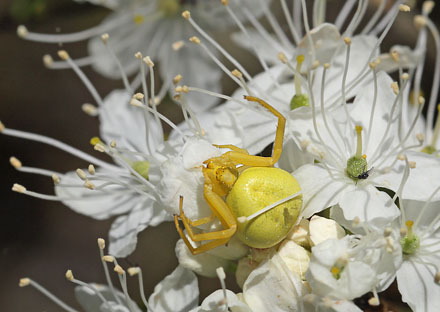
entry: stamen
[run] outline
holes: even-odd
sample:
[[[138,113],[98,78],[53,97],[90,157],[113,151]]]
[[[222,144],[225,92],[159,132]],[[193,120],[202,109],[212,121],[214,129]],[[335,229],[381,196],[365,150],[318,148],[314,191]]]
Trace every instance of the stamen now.
[[[105,47],[118,67],[120,73],[126,90],[129,94],[132,93],[131,87],[126,74],[123,67],[112,48],[107,43],[109,39],[109,35],[106,33],[101,36],[102,42],[103,42]]]
[[[380,4],[379,5],[375,10],[375,12],[373,16],[372,16],[367,24],[361,32],[362,35],[367,34],[377,22],[379,18],[382,14],[384,10],[386,2],[388,1],[384,0],[380,0]]]
[[[243,88],[245,89],[248,95],[253,96],[253,94],[243,78],[243,74],[239,71],[240,70],[234,69],[231,73],[240,80],[241,83]]]
[[[341,29],[347,18],[350,13],[350,12],[357,1],[358,0],[347,0],[349,1],[345,1],[344,5],[340,11],[335,21],[335,25],[339,30],[341,33]]]
[[[87,176],[83,170],[78,168],[76,171],[77,174],[80,179],[84,181],[87,180]]]
[[[36,282],[28,278],[21,278],[19,282],[19,286],[21,287],[25,287],[29,285],[33,287],[52,301],[66,311],[71,312],[78,312],[78,311],[69,306],[58,298],[45,288]]]
[[[224,271],[223,267],[220,267],[216,269],[216,273],[220,281],[223,293],[223,297],[224,295],[222,306],[224,303],[225,307],[224,310],[227,311],[229,311],[228,301],[227,298],[226,287],[225,283],[226,275]]]
[[[284,203],[289,201],[298,196],[302,194],[302,191],[298,191],[300,192],[295,193],[280,200],[274,203],[267,206],[251,215],[247,217],[242,216],[236,219],[241,223],[244,223],[252,220],[264,213]]]
[[[291,33],[296,45],[298,45],[300,41],[300,38],[296,30],[291,17],[286,3],[285,0],[281,0],[282,9],[283,11],[287,22]]]
[[[107,283],[114,298],[118,304],[121,304],[121,302],[115,291],[112,280],[111,280],[109,272],[108,267],[104,258],[105,240],[101,238],[98,238],[97,242],[98,244],[101,262],[103,266],[104,271],[106,278]]]
[[[143,276],[142,271],[140,267],[131,267],[133,268],[128,268],[127,271],[131,277],[132,276],[137,275],[138,277],[139,286],[140,294],[142,300],[147,309],[148,312],[153,311],[145,297],[145,295],[143,283]]]
[[[373,100],[373,104],[371,109],[369,123],[367,135],[367,138],[365,146],[365,151],[366,149],[367,151],[373,124],[375,110],[377,102],[378,89],[378,85],[376,67],[376,63],[371,61],[370,65],[369,65],[373,74],[374,91]]]
[[[57,52],[59,56],[62,60],[67,62],[80,79],[89,91],[96,102],[99,106],[103,106],[103,101],[101,97],[96,89],[81,69],[76,64],[70,57],[68,53],[64,50],[61,50]]]
[[[184,11],[182,14],[183,17],[188,20],[191,24],[202,36],[204,38],[210,43],[224,56],[235,66],[243,73],[248,81],[252,81],[252,77],[240,63],[231,55],[219,44],[211,37],[192,19],[189,11]]]
[[[93,105],[89,103],[86,103],[82,105],[82,109],[84,113],[88,114],[88,115],[93,117],[97,116],[99,112],[96,106]]]
[[[75,279],[71,270],[67,270],[65,274],[66,279],[78,285],[85,287],[89,289],[98,296],[103,303],[112,311],[115,312],[115,311],[113,308],[101,293],[93,285],[89,284],[86,283],[79,280]]]
[[[128,290],[126,278],[126,274],[124,270],[122,268],[117,262],[115,258],[114,261],[115,265],[114,270],[118,275],[122,290],[123,290],[128,308],[129,308],[130,312],[134,312],[136,311],[133,307],[133,303],[128,293]]]

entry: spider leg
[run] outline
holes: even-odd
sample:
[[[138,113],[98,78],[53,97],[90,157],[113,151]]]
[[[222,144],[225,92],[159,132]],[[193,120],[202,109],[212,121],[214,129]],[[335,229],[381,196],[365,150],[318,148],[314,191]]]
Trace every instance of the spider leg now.
[[[214,144],[212,145],[218,148],[226,148],[236,152],[249,155],[249,152],[245,149],[240,148],[234,145],[229,144],[225,145],[218,145]]]
[[[225,153],[220,157],[225,158],[235,163],[239,163],[248,166],[269,167],[274,165],[279,159],[281,155],[282,151],[282,147],[284,138],[285,124],[286,121],[283,115],[270,105],[264,101],[258,98],[251,96],[245,96],[244,98],[249,101],[258,103],[262,106],[269,110],[272,114],[278,117],[278,122],[274,144],[272,156],[270,157],[255,156],[241,153],[236,150],[232,149],[232,151]]]

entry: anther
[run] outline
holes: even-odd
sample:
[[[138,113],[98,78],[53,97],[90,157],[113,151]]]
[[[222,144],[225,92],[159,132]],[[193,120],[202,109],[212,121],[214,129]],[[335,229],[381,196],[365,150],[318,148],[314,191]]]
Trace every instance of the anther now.
[[[229,2],[229,0],[221,0],[221,2],[224,6],[228,6]]]
[[[352,224],[354,227],[358,227],[360,223],[360,219],[359,217],[355,217],[352,222]]]
[[[60,179],[58,175],[54,174],[52,174],[52,179],[55,185],[58,185],[60,183]]]
[[[325,69],[329,69],[331,67],[330,63],[326,63],[323,65]]]
[[[142,57],[143,57],[141,52],[137,52],[136,51],[135,56],[137,59],[142,59]]]
[[[93,117],[98,115],[98,111],[97,107],[89,103],[84,103],[82,106],[82,111],[88,115]]]
[[[104,255],[102,258],[102,260],[109,263],[113,263],[115,259],[114,258],[113,256],[109,255]]]
[[[419,142],[419,143],[423,143],[424,141],[424,133],[418,133],[417,132],[416,137]]]
[[[410,168],[412,169],[416,168],[416,162],[414,161],[409,161],[408,163]]]
[[[313,62],[312,69],[313,70],[319,67],[320,63],[319,60],[316,60]]]
[[[154,67],[154,64],[150,57],[151,56],[145,56],[147,57],[143,58],[143,60],[147,65],[148,66],[151,68]]]
[[[200,39],[196,36],[192,36],[189,40],[194,43],[196,44],[200,44],[201,43]]]
[[[243,75],[239,70],[235,69],[231,72],[235,77],[240,78],[244,77],[243,76]]]
[[[245,223],[247,221],[247,217],[243,216],[239,217],[238,216],[237,221],[240,223]]]
[[[19,287],[25,287],[29,285],[30,283],[30,279],[28,278],[21,278],[19,281]]]
[[[411,10],[409,6],[407,5],[402,4],[399,6],[399,10],[402,12],[410,12]]]
[[[0,121],[0,133],[4,131],[5,127],[3,123]]]
[[[369,299],[368,302],[370,306],[379,306],[380,304],[379,299],[375,297],[373,297]]]
[[[179,74],[177,75],[173,78],[173,82],[175,86],[176,85],[182,80],[182,76],[183,75]]]
[[[390,52],[391,57],[396,63],[399,62],[399,55],[397,51],[395,50],[394,50]]]
[[[22,38],[25,38],[28,34],[28,29],[23,25],[19,25],[17,28],[17,35]]]
[[[101,39],[104,44],[107,44],[107,42],[109,38],[109,34],[105,33],[101,35]]]
[[[12,191],[20,193],[22,193],[26,192],[26,188],[23,186],[19,184],[15,183],[14,185],[13,183]]]
[[[133,99],[134,98],[138,100],[140,100],[144,99],[144,94],[139,92],[140,93],[135,93],[137,94],[133,95]]]
[[[393,82],[391,85],[391,87],[393,91],[396,95],[399,93],[399,87],[397,82]]]
[[[98,237],[97,242],[99,249],[104,250],[105,248],[105,240],[103,238],[99,238]]]
[[[66,271],[65,276],[67,280],[72,281],[74,280],[74,277],[72,272],[70,269]]]
[[[92,175],[94,175],[96,171],[94,165],[92,164],[91,163],[88,167],[88,172]]]
[[[424,1],[422,6],[422,10],[425,14],[429,15],[434,7],[435,5],[435,1]]]
[[[192,17],[191,16],[190,11],[186,10],[183,12],[182,13],[182,17],[183,17],[188,20]]]
[[[58,53],[59,58],[62,60],[67,61],[65,60],[69,59],[69,53],[68,55],[67,51],[63,50],[59,50]]]
[[[350,45],[351,43],[351,38],[347,37],[344,37],[344,40],[345,44]]]
[[[435,284],[436,282],[438,284],[440,281],[440,272],[436,272],[435,276],[434,277]]]
[[[50,68],[53,64],[53,59],[51,55],[47,54],[45,55],[44,55],[42,59],[43,59],[43,64],[48,68]]]
[[[130,101],[130,105],[132,105],[138,107],[142,107],[143,105],[143,103],[138,100],[134,98],[133,97]]]
[[[417,15],[414,17],[414,21],[413,21],[415,26],[420,29],[426,26],[427,24],[427,20],[425,16],[421,15]]]
[[[105,152],[105,148],[103,144],[101,143],[96,143],[98,144],[94,145],[94,150],[101,152]]]
[[[283,52],[279,52],[277,55],[277,57],[283,64],[287,64],[288,62],[288,60],[286,56]]]
[[[21,161],[16,158],[17,157],[11,156],[9,160],[11,165],[16,169],[18,169],[22,167],[22,165]]]
[[[406,236],[407,232],[407,229],[405,227],[401,227],[400,230],[400,235],[402,238]]]
[[[127,269],[128,274],[131,276],[132,276],[136,275],[140,273],[140,269],[137,267],[131,267]]]
[[[404,161],[406,158],[407,157],[403,154],[398,154],[397,157],[398,160]]]
[[[375,62],[370,62],[369,65],[370,69],[375,69],[376,67],[377,66]]]
[[[178,51],[179,50],[184,46],[184,42],[181,40],[179,41],[177,41],[172,44],[172,47],[174,51]]]
[[[114,270],[114,271],[120,275],[123,275],[125,272],[121,266],[119,265],[115,265]]]
[[[85,187],[91,190],[94,190],[95,189],[95,185],[91,182],[87,180],[86,180],[84,184]]]
[[[110,147],[115,148],[117,145],[115,140],[112,140],[110,143]]]
[[[87,176],[83,170],[78,168],[76,171],[77,174],[80,179],[84,181],[87,179]]]
[[[388,228],[385,228],[384,232],[384,236],[387,237],[391,235],[392,233],[392,229],[390,227],[386,227]]]
[[[404,80],[408,80],[409,78],[409,74],[407,73],[403,73],[401,77],[403,81]]]

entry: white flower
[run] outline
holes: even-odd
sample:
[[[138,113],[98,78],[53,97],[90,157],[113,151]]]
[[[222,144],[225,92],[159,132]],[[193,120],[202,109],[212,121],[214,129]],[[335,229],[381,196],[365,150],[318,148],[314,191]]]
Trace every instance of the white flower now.
[[[140,76],[139,67],[133,55],[139,51],[160,62],[160,75],[163,81],[162,87],[157,98],[161,100],[169,90],[171,97],[174,92],[173,78],[177,75],[182,75],[185,84],[202,86],[207,89],[214,91],[220,91],[220,84],[221,72],[202,51],[193,45],[185,42],[194,34],[191,26],[180,14],[185,10],[190,10],[192,15],[198,19],[206,29],[218,29],[219,25],[223,25],[227,29],[231,22],[221,2],[216,0],[191,1],[169,0],[151,0],[139,1],[133,0],[119,1],[115,0],[105,1],[92,0],[90,2],[108,7],[114,10],[101,24],[77,33],[52,35],[29,32],[22,24],[17,31],[21,38],[33,41],[58,43],[82,41],[90,39],[88,48],[90,55],[74,61],[80,66],[91,65],[100,73],[109,78],[119,78],[136,73]],[[216,103],[214,98],[196,94],[192,94],[190,104],[196,110],[204,110]],[[258,17],[269,3],[268,0],[261,1],[262,6],[254,6],[250,0],[240,0],[230,4],[235,8],[246,5]],[[63,68],[70,66],[64,62],[53,62],[47,55],[44,62],[51,68]],[[138,87],[141,79],[137,79],[134,83],[134,90]],[[100,37],[105,34],[104,45]],[[243,19],[244,15],[240,13],[239,18]],[[114,62],[115,56],[120,62]]]
[[[375,272],[370,266],[359,259],[352,259],[350,256],[350,238],[346,237],[340,240],[332,239],[327,240],[312,248],[312,258],[309,266],[309,270],[306,275],[307,280],[310,284],[313,293],[322,296],[329,296],[329,298],[351,300],[361,296],[371,290],[376,285],[377,281]]]
[[[401,237],[400,241],[403,260],[402,264],[397,271],[397,278],[398,288],[402,296],[402,300],[407,303],[415,312],[424,311],[437,311],[440,307],[440,288],[439,284],[440,276],[440,259],[438,251],[438,247],[440,243],[439,230],[440,224],[439,209],[440,205],[440,201],[431,201],[435,194],[434,193],[425,201],[420,201],[406,200],[404,195],[401,201],[402,218],[393,225],[396,232],[401,233]],[[438,187],[435,192],[439,191]]]

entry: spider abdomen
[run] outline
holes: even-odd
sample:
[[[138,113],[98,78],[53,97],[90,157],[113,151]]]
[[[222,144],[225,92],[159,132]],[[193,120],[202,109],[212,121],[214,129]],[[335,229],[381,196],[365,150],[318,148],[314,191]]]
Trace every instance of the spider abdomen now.
[[[227,197],[226,201],[236,218],[244,216],[247,217],[269,205],[300,191],[300,186],[296,179],[290,174],[282,169],[270,167],[253,167],[247,169],[241,173]],[[237,234],[240,239],[246,244],[255,248],[268,248],[278,244],[281,240],[285,238],[296,221],[302,207],[302,196],[300,195],[266,212],[252,220],[242,223],[238,223]]]

